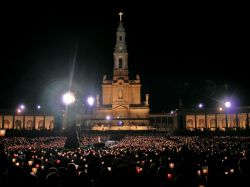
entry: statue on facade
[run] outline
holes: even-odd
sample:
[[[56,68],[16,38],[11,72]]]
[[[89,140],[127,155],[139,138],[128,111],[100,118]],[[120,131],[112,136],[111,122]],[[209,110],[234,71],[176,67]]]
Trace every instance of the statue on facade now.
[[[99,98],[99,94],[96,95],[96,101],[98,107],[100,104]]]
[[[122,89],[119,89],[119,94],[118,92],[119,99],[122,99],[123,97],[123,93]]]
[[[103,75],[103,80],[104,82],[107,78],[107,75],[105,75],[107,74]]]

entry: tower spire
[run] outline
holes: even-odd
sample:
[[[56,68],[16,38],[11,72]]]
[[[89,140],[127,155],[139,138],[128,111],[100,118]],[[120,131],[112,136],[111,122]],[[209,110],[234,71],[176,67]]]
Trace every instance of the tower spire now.
[[[116,36],[116,42],[114,50],[114,69],[113,80],[117,80],[120,78],[124,78],[122,79],[127,80],[129,79],[128,74],[128,56],[126,43],[125,39],[126,35],[125,28],[124,30],[122,19],[123,13],[121,12],[119,12],[120,20],[119,25],[117,29]]]
[[[123,12],[119,12],[119,14],[118,14],[120,18],[120,22],[122,22],[122,20]]]

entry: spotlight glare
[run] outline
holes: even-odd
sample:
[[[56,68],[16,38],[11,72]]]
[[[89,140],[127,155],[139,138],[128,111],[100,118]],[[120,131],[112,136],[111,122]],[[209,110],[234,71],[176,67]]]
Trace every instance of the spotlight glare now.
[[[17,113],[21,113],[22,111],[19,107],[17,110]]]
[[[230,108],[231,104],[231,102],[227,101],[226,103],[225,101],[225,106],[226,108]]]
[[[25,109],[25,105],[21,104],[23,105],[20,105],[20,109],[23,110]]]
[[[75,102],[75,97],[73,93],[72,92],[68,92],[64,94],[62,100],[63,100],[63,104],[64,103],[67,105],[71,104]]]
[[[88,97],[87,101],[90,106],[92,106],[94,103],[94,98],[92,97]]]

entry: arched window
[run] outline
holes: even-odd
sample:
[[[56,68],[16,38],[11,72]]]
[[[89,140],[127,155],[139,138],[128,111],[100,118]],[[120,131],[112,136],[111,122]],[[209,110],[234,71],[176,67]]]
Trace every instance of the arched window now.
[[[237,127],[237,120],[235,118],[233,121],[233,127]]]
[[[188,119],[187,122],[187,127],[189,128],[193,128],[193,120],[192,119]]]
[[[21,120],[16,120],[15,123],[15,129],[16,129],[20,130],[21,128],[21,122],[22,124]]]
[[[242,123],[241,128],[243,127],[244,128],[248,128],[250,123],[249,124],[250,120],[249,117],[245,119]]]
[[[226,119],[222,119],[221,122],[222,128],[226,128]]]
[[[119,68],[122,68],[123,65],[122,58],[119,58]]]
[[[245,126],[248,127],[249,127],[250,123],[250,117],[246,118],[245,122]]]
[[[33,128],[33,121],[32,120],[28,120],[26,126],[27,131],[28,130],[32,130]]]
[[[44,120],[39,120],[38,125],[38,129],[40,130],[44,129]]]
[[[211,119],[210,122],[210,128],[216,128],[216,123],[215,119]]]
[[[122,36],[119,36],[119,40],[122,41]]]
[[[49,124],[49,129],[52,130],[54,126],[54,120],[51,120]]]
[[[199,128],[205,128],[205,123],[204,119],[199,119]]]
[[[4,129],[9,129],[10,127],[10,121],[8,120],[4,120]]]

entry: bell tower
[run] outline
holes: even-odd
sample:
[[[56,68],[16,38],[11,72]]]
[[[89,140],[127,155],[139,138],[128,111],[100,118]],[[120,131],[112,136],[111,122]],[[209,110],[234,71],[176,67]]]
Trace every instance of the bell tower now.
[[[129,79],[128,70],[128,56],[126,42],[125,40],[126,34],[125,30],[123,26],[122,17],[123,13],[121,12],[119,13],[120,19],[120,20],[118,28],[116,34],[116,42],[114,51],[113,56],[114,54],[114,64],[113,77],[113,81],[117,81],[119,79],[123,79],[126,81],[130,80]]]
[[[118,16],[120,17],[118,27],[116,31],[116,39],[115,46],[113,54],[114,58],[113,77],[112,79],[108,79],[106,75],[103,76],[102,85],[102,91],[101,102],[98,95],[97,99],[97,103],[95,111],[95,117],[103,124],[103,128],[108,128],[110,130],[132,130],[137,125],[142,125],[138,129],[143,130],[147,130],[149,122],[148,118],[149,116],[149,96],[150,95],[146,94],[146,101],[144,102],[141,101],[141,85],[140,78],[139,74],[136,75],[136,79],[129,79],[128,62],[128,54],[126,42],[126,33],[124,27],[122,18],[123,14],[121,11]],[[113,120],[109,120],[109,126],[105,127],[105,124],[107,124],[107,116]],[[101,127],[97,126],[95,127],[98,129]]]

